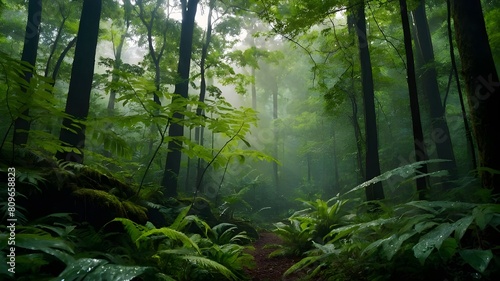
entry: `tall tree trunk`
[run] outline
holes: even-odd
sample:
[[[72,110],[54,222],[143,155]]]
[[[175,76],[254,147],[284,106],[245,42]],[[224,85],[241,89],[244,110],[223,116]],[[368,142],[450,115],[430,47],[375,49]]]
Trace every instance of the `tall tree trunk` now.
[[[337,149],[336,132],[335,134],[336,128],[332,128],[332,137],[333,157],[333,163],[334,181],[334,185],[331,191],[330,191],[332,195],[333,195],[337,194],[340,189],[340,181],[338,165],[339,161],[338,160]]]
[[[115,60],[113,66],[113,70],[112,79],[111,83],[114,84],[118,83],[120,79],[120,77],[116,72],[120,70],[123,62],[122,59],[122,53],[125,41],[127,36],[129,26],[128,23],[124,32],[120,37],[120,40],[117,47],[116,46],[115,55]],[[114,87],[111,88],[109,100],[107,108],[110,115],[113,111],[115,106],[115,102],[117,91]]]
[[[257,103],[256,78],[256,68],[253,66],[251,66],[251,92],[252,104],[252,108],[253,110],[257,110]]]
[[[182,98],[188,98],[189,80],[189,75],[190,69],[195,17],[199,0],[181,0],[182,10],[182,17],[180,43],[178,69],[179,81],[175,86],[174,93],[178,95]],[[169,128],[169,136],[175,138],[169,142],[165,169],[162,181],[162,185],[165,190],[166,197],[173,197],[177,196],[177,183],[180,166],[182,141],[176,138],[183,136],[183,126],[175,121]],[[173,120],[181,120],[185,117],[180,113],[176,111],[173,115]],[[175,102],[176,96],[171,102]]]
[[[417,87],[411,36],[406,0],[399,0],[403,30],[407,65],[407,80],[409,92],[410,106],[411,112],[414,143],[415,161],[423,161],[428,159],[424,143],[422,127],[420,116],[420,112],[419,105]],[[418,177],[416,180],[418,194],[421,200],[425,199],[427,188],[427,181],[426,177]],[[427,173],[427,165],[424,163],[418,171],[423,174]]]
[[[206,59],[208,55],[208,50],[211,42],[212,34],[212,15],[215,3],[215,0],[211,0],[209,4],[209,9],[207,23],[207,28],[205,38],[205,43],[203,44],[200,65],[200,80],[200,93],[198,101],[201,103],[204,103],[206,92],[207,85],[206,80]],[[198,158],[196,170],[196,185],[199,189],[200,192],[203,192],[202,177],[203,169],[202,164],[203,162],[201,158]],[[198,144],[203,145],[203,138],[204,126],[200,126],[195,128],[195,139]],[[202,116],[203,110],[199,105],[196,110],[197,116]]]
[[[459,77],[458,70],[455,57],[453,39],[451,23],[451,5],[450,0],[447,0],[447,23],[448,35],[450,58],[453,75],[455,76],[455,80],[461,109],[461,113],[465,131],[465,135],[467,142],[467,146],[468,154],[470,158],[472,166],[471,169],[477,169],[476,150],[473,139],[472,133],[467,116],[466,108],[463,97],[462,88]]]
[[[42,0],[30,0],[28,3],[28,13],[25,34],[25,38],[21,60],[28,63],[32,67],[30,71],[24,71],[24,80],[29,84],[35,70],[35,68],[40,32],[40,25],[42,18]],[[28,140],[28,131],[30,130],[29,107],[22,112],[23,116],[16,119],[14,125],[13,143],[16,145],[25,145]],[[21,87],[22,94],[27,95],[28,89],[25,85]],[[30,97],[26,97],[26,101],[30,101]]]
[[[366,140],[366,159],[365,163],[366,167],[366,176],[365,180],[370,180],[380,175],[380,169],[378,149],[377,123],[375,109],[373,80],[371,62],[367,37],[366,32],[366,23],[364,7],[364,1],[361,1],[355,8],[355,12],[356,28],[361,66],[361,73],[363,92],[365,128]],[[366,187],[365,192],[368,201],[384,199],[384,194],[381,182]]]
[[[425,10],[425,0],[420,0],[420,3],[413,13],[414,24],[417,32],[415,37],[416,49],[419,54],[418,58],[422,60],[420,64],[422,69],[420,77],[424,92],[428,99],[430,112],[432,132],[430,137],[435,145],[438,158],[442,159],[451,160],[446,162],[441,163],[441,168],[450,172],[450,180],[456,180],[458,176],[456,163],[451,140],[451,137],[446,119],[445,112],[441,100],[437,78],[437,72],[434,63],[434,54],[433,47]]]
[[[360,184],[366,179],[365,172],[365,168],[363,162],[363,147],[365,144],[362,135],[361,129],[359,124],[358,111],[358,105],[356,95],[355,81],[354,70],[354,59],[352,56],[349,61],[350,75],[350,84],[349,89],[345,91],[349,98],[351,103],[352,112],[352,116],[351,121],[353,125],[357,153],[356,158],[357,169],[359,170],[358,177],[358,184]],[[356,21],[355,17],[351,12],[347,16],[348,33],[352,36],[352,45],[356,45],[356,36],[352,35],[356,32]]]
[[[462,71],[465,81],[469,106],[471,114],[471,121],[478,148],[479,166],[500,171],[500,133],[499,129],[500,115],[500,84],[494,62],[485,25],[484,18],[480,1],[460,0],[452,0],[452,11],[456,35],[457,46],[459,51],[462,64]],[[492,188],[495,194],[500,194],[500,175],[482,171],[480,175],[483,186],[487,188]]]
[[[274,75],[272,83],[273,110],[273,133],[274,137],[273,150],[273,157],[275,157],[275,159],[278,159],[278,147],[279,129],[277,125],[278,113],[278,82],[276,77]],[[272,164],[273,165],[273,169],[274,181],[276,190],[280,189],[279,183],[280,185],[279,178],[279,169],[277,161],[273,161]]]
[[[351,102],[352,112],[353,114],[351,120],[353,126],[357,152],[356,155],[356,159],[357,167],[359,171],[359,177],[361,178],[361,182],[365,180],[365,168],[363,165],[363,143],[361,129],[358,120],[358,107],[356,97],[354,93],[348,93]],[[354,82],[354,76],[351,80]],[[354,87],[351,88],[354,90]]]
[[[87,119],[89,108],[90,97],[93,79],[96,50],[102,4],[102,0],[84,0],[78,32],[78,40],[76,44],[75,53],[72,69],[68,95],[65,112],[72,117],[72,119],[64,118],[59,140],[65,145],[69,145],[73,151],[57,152],[56,157],[62,160],[83,163],[83,153],[81,150],[85,144],[85,125],[78,121]],[[79,153],[74,151],[79,150]]]

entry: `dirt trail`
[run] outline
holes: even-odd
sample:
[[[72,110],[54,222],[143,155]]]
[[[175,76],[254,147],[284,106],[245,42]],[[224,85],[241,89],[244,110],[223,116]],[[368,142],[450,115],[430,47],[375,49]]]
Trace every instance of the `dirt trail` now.
[[[281,281],[279,280],[293,281],[300,280],[296,274],[282,278],[283,273],[294,264],[300,260],[300,258],[280,257],[268,258],[268,255],[276,249],[264,248],[265,245],[276,244],[281,244],[282,240],[277,235],[273,233],[264,232],[259,234],[260,238],[256,241],[254,243],[255,250],[248,252],[254,256],[256,267],[246,272],[252,277],[251,281]]]

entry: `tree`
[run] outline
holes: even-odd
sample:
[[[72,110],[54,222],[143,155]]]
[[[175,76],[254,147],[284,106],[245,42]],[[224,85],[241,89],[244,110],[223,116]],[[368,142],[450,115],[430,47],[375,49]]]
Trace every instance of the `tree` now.
[[[484,187],[493,189],[495,194],[500,194],[500,150],[500,133],[498,129],[500,120],[500,84],[485,26],[483,13],[480,1],[452,0],[452,10],[457,44],[462,64],[462,71],[465,82],[468,101],[471,114],[471,124],[474,132],[478,150],[479,165],[481,169],[480,177]],[[497,171],[495,172],[486,169],[493,169]]]
[[[177,95],[173,97],[172,103],[179,98],[187,98],[189,87],[189,76],[192,52],[195,21],[197,7],[199,0],[181,0],[182,14],[181,33],[179,47],[179,58],[177,71],[179,79],[175,86],[174,93]],[[174,197],[178,195],[177,188],[178,175],[180,169],[182,140],[179,138],[183,136],[183,125],[178,122],[185,117],[180,113],[175,111],[172,118],[178,121],[172,123],[169,129],[169,135],[172,139],[168,144],[168,150],[166,162],[162,181],[162,185],[165,190],[166,197]]]
[[[406,57],[407,80],[410,99],[410,107],[412,120],[415,160],[418,162],[428,160],[426,149],[424,143],[422,127],[420,117],[420,113],[417,88],[413,51],[412,47],[410,27],[409,25],[408,12],[406,0],[399,0],[405,45]],[[420,200],[424,200],[427,188],[427,182],[426,177],[417,177],[416,182]],[[422,174],[427,174],[427,164],[422,164],[418,171]]]
[[[419,76],[423,91],[428,101],[431,120],[431,126],[432,132],[430,136],[435,145],[438,158],[449,160],[441,163],[441,167],[449,172],[451,180],[457,180],[457,169],[451,137],[446,119],[445,112],[441,100],[437,79],[437,69],[436,71],[433,47],[425,10],[425,0],[420,0],[419,6],[412,12],[416,33],[414,39],[418,54],[417,59],[421,60],[420,64],[421,72]]]
[[[78,39],[75,49],[75,55],[71,73],[68,96],[66,103],[65,113],[70,116],[64,119],[59,138],[62,143],[70,147],[64,151],[60,151],[55,155],[58,159],[80,163],[83,163],[83,154],[82,150],[85,145],[85,126],[84,121],[88,115],[90,96],[92,87],[96,49],[98,38],[99,26],[102,4],[102,0],[84,0],[80,21],[78,33]]]
[[[28,86],[35,71],[35,66],[37,55],[40,32],[40,25],[42,18],[42,0],[30,0],[28,3],[28,13],[25,34],[24,46],[21,60],[29,64],[32,69],[24,72],[24,79]],[[30,128],[29,113],[29,106],[22,113],[23,116],[18,117],[15,121],[14,130],[13,143],[17,145],[25,145],[28,140],[28,132]],[[28,91],[27,86],[22,86],[21,90],[25,95]],[[29,97],[25,100],[29,101]]]
[[[122,54],[126,39],[129,35],[129,31],[131,23],[131,15],[132,5],[130,0],[125,0],[123,4],[124,13],[123,14],[123,22],[120,26],[120,33],[119,38],[117,44],[115,43],[113,31],[112,32],[112,38],[114,58],[112,79],[111,84],[115,84],[119,82],[120,78],[119,74],[117,72],[120,70],[123,63],[122,60]],[[111,88],[107,107],[109,112],[112,113],[114,109],[117,90],[115,87]]]
[[[365,164],[366,169],[365,180],[368,181],[380,175],[380,168],[378,150],[377,121],[375,112],[374,91],[373,79],[369,49],[369,44],[367,39],[364,1],[361,1],[354,7],[356,32],[357,34],[359,53],[361,66],[361,73],[363,93],[365,127],[366,149],[366,159]],[[366,187],[365,192],[368,201],[375,200],[379,200],[384,198],[383,188],[381,182]]]
[[[163,0],[159,0],[155,2],[153,7],[146,6],[143,0],[137,1],[137,7],[140,9],[135,11],[146,29],[149,54],[155,70],[154,82],[155,80],[156,91],[160,91],[161,81],[161,70],[160,63],[165,52],[167,44],[167,37],[168,21],[161,21],[163,13],[161,12],[161,8],[164,1]],[[159,97],[155,91],[153,98],[158,105],[161,105]],[[155,40],[154,35],[155,32],[159,32],[161,37],[160,40]],[[157,41],[161,42],[159,46],[154,44],[158,42]],[[128,2],[124,7],[127,9]],[[125,17],[128,15],[126,10]],[[147,11],[149,7],[151,10]]]

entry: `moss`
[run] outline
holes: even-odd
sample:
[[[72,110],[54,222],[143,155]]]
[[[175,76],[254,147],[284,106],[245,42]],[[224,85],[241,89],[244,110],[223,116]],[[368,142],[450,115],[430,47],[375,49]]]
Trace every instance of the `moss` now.
[[[137,218],[139,222],[140,221],[146,222],[148,219],[146,212],[147,212],[147,208],[137,205],[132,202],[128,201],[124,201],[123,203],[122,201],[122,205],[129,216]]]

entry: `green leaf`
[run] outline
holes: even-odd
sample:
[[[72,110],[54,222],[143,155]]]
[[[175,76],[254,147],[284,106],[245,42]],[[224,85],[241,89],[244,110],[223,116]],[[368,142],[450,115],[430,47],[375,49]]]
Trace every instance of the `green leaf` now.
[[[460,219],[454,223],[455,231],[455,239],[459,241],[463,236],[470,225],[474,219],[474,217],[472,216],[468,216]]]
[[[439,225],[431,231],[420,238],[420,240],[413,248],[415,257],[424,265],[426,258],[430,255],[434,248],[439,250],[444,240],[449,237],[449,235],[455,230],[454,226],[449,223],[444,223]]]
[[[493,254],[491,250],[483,250],[465,249],[467,250],[463,250],[459,251],[461,257],[470,265],[479,272],[482,273],[485,271],[488,266],[489,263],[493,257]]]
[[[127,266],[112,264],[108,264],[108,262],[104,260],[98,259],[82,258],[70,265],[60,274],[56,280],[66,281],[79,280],[93,281],[108,280],[115,280],[128,281],[142,274],[151,268],[147,267],[133,266]]]
[[[458,245],[457,241],[455,238],[447,237],[443,242],[440,249],[439,248],[439,253],[443,260],[447,261],[448,260],[455,255],[456,251],[457,253]]]
[[[58,249],[66,251],[70,253],[74,253],[72,249],[64,240],[57,238],[52,237],[47,235],[48,236],[41,236],[38,234],[18,234],[16,237],[16,246],[21,247],[27,249],[35,250],[39,250],[49,248]]]
[[[472,213],[476,223],[481,230],[484,230],[491,219],[492,219],[493,215],[492,213],[486,212],[485,213],[485,209],[478,207],[476,209],[475,207]]]

